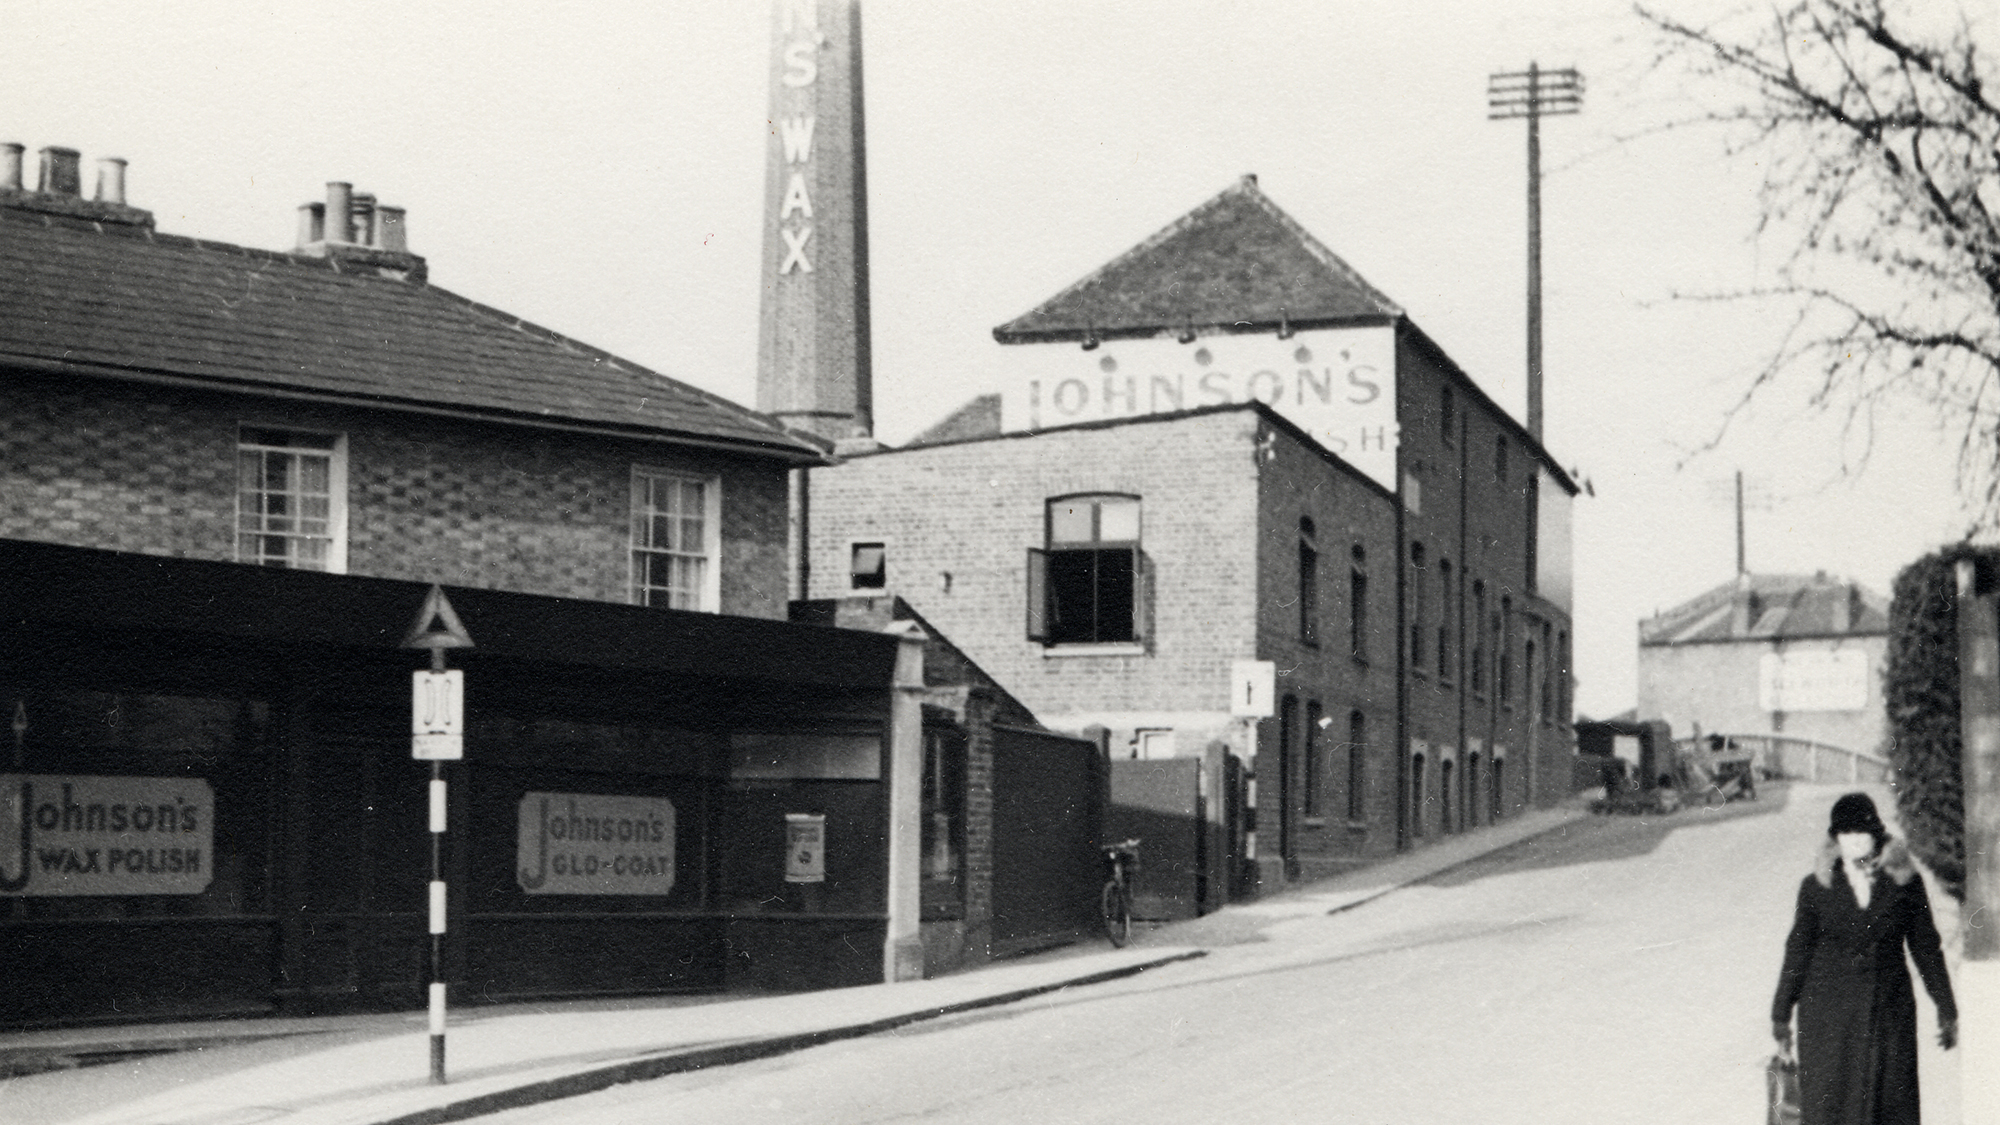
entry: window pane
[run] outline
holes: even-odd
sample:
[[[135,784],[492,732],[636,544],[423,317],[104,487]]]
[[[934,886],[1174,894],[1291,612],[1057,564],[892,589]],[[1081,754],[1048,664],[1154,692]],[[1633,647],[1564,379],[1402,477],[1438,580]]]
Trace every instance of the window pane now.
[[[1099,542],[1137,542],[1140,538],[1140,507],[1138,501],[1128,498],[1113,498],[1099,501]]]
[[[1093,522],[1092,516],[1094,508],[1092,502],[1087,499],[1050,502],[1050,543],[1088,543],[1094,541]]]
[[[1093,640],[1100,642],[1130,641],[1135,639],[1134,618],[1136,579],[1134,572],[1134,554],[1130,549],[1094,551],[1096,558],[1096,620]]]

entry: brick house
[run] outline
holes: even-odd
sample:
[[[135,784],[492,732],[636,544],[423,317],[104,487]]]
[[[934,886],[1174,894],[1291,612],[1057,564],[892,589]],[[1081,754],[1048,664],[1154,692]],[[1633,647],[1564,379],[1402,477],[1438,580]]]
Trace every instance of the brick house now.
[[[410,760],[410,676],[425,660],[402,643],[432,583],[442,587],[475,644],[450,655],[467,676],[466,761],[450,764],[445,871],[452,928],[443,971],[457,1001],[718,988],[736,982],[787,988],[899,979],[950,964],[925,950],[921,835],[926,737],[963,731],[975,691],[941,707],[942,673],[922,666],[936,639],[885,617],[864,630],[788,622],[787,474],[824,454],[764,416],[427,283],[424,260],[407,249],[403,213],[339,184],[301,210],[298,247],[277,253],[162,234],[123,198],[123,162],[104,161],[96,199],[83,198],[76,152],[45,148],[38,187],[22,185],[20,145],[5,145],[0,158],[0,586],[9,592],[0,630],[0,700],[14,721],[0,825],[0,956],[11,968],[0,1025],[420,1003],[424,982],[428,764]],[[952,948],[983,957],[988,942],[959,885]],[[578,842],[589,824],[623,836]]]
[[[1319,875],[1561,798],[1574,745],[1569,716],[1569,475],[1394,304],[1284,214],[1247,178],[1030,312],[996,329],[1004,385],[978,397],[909,444],[807,471],[805,585],[813,597],[882,589],[906,599],[1055,729],[1105,731],[1114,758],[1213,757],[1218,744],[1255,770],[1256,877],[1266,886]],[[1269,664],[1275,687],[1261,704],[1254,661]],[[1201,784],[1221,793],[1221,769]]]

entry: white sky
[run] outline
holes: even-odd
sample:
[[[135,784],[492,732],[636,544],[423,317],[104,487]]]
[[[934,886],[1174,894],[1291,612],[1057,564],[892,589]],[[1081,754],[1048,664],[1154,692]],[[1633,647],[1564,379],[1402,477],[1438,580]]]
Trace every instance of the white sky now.
[[[1601,717],[1633,704],[1635,621],[1730,578],[1735,562],[1728,480],[1740,467],[1771,502],[1748,516],[1752,570],[1844,573],[1886,595],[1896,570],[1963,529],[1950,484],[1955,441],[1918,409],[1880,421],[1864,467],[1837,425],[1778,395],[1758,402],[1714,451],[1698,454],[1778,338],[1771,310],[1671,300],[1671,293],[1743,287],[1760,278],[1751,163],[1723,161],[1717,137],[1683,133],[1615,143],[1669,113],[1672,90],[1645,76],[1646,34],[1626,5],[1612,0],[1415,0],[1397,5],[1319,0],[1006,0],[956,4],[877,0],[863,9],[878,436],[897,444],[995,380],[1002,358],[989,333],[1246,174],[1406,311],[1506,408],[1524,414],[1525,125],[1485,120],[1485,80],[1492,71],[1576,65],[1589,82],[1584,115],[1544,122],[1546,444],[1596,485],[1576,513],[1578,706]],[[160,230],[279,250],[293,245],[297,209],[339,178],[409,211],[410,248],[429,259],[432,282],[737,400],[754,404],[766,94],[767,0],[592,3],[189,0],[153,6],[90,0],[1,0],[0,137],[36,148],[59,143],[96,156],[128,157],[130,202],[155,212]]]

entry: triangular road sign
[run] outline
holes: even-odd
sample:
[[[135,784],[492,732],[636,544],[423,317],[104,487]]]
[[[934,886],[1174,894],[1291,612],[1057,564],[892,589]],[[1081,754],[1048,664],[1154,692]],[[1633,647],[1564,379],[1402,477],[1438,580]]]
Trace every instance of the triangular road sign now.
[[[403,643],[402,648],[427,649],[474,648],[474,643],[440,586],[433,584],[415,621]]]

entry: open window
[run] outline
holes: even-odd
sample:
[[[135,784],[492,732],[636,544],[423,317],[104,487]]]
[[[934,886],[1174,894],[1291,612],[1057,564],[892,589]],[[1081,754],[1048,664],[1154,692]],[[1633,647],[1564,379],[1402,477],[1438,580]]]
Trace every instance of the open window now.
[[[1046,547],[1029,549],[1027,569],[1028,638],[1046,645],[1137,643],[1141,638],[1142,557],[1140,548],[1141,512],[1139,497],[1111,494],[1089,494],[1051,499],[1046,506]]]

